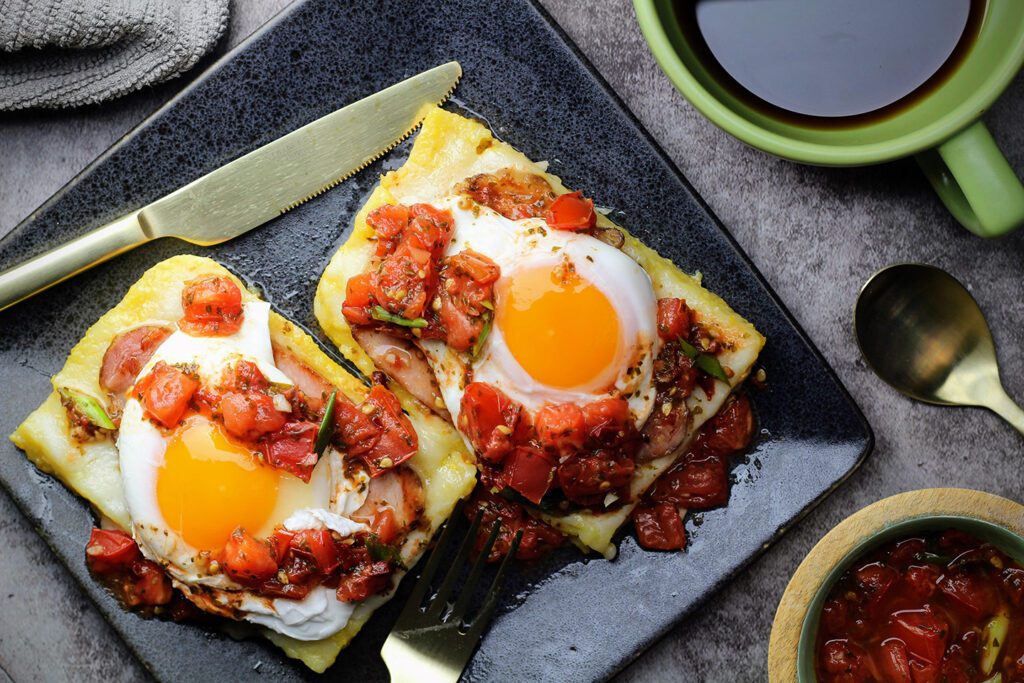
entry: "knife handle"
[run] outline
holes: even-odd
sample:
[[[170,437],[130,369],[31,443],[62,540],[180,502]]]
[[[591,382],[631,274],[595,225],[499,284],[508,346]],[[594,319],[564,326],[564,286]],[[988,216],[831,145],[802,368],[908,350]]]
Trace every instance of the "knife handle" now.
[[[26,262],[0,273],[0,311],[102,262],[151,240],[140,218],[140,210],[127,215],[90,232],[62,246],[33,258]]]

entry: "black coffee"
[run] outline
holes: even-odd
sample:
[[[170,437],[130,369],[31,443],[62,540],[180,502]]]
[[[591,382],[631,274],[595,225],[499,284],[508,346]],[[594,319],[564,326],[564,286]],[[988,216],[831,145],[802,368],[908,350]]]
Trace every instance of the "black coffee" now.
[[[763,103],[800,115],[825,118],[854,117],[892,107],[915,93],[924,91],[951,71],[973,39],[984,10],[985,0],[677,0],[678,18],[683,29],[697,44],[698,50],[706,50],[734,83]]]

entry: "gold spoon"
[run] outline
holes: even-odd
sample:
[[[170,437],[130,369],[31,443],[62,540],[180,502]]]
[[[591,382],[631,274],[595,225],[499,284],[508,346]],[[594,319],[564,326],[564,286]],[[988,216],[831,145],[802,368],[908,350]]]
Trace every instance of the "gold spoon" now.
[[[915,399],[941,405],[981,406],[990,409],[1024,434],[1024,412],[1006,393],[1001,384],[993,340],[983,313],[965,287],[951,275],[936,267],[918,264],[897,264],[879,271],[863,286],[855,306],[854,325],[858,344],[867,362],[878,376],[897,390]]]

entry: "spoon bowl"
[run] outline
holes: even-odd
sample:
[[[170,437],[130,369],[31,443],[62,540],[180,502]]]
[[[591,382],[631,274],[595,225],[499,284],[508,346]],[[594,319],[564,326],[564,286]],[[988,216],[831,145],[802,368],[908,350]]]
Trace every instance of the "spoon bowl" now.
[[[985,318],[976,301],[959,281],[939,268],[920,264],[898,264],[879,271],[869,279],[862,289],[855,306],[854,321],[857,342],[866,361],[878,376],[899,391],[915,399],[941,405],[983,406],[992,409],[1024,434],[1024,413],[1007,395],[1001,384],[992,336]]]

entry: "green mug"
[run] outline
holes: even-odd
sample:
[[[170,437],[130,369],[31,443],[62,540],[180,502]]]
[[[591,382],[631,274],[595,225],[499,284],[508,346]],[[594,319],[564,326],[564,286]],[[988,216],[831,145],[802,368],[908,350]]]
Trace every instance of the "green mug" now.
[[[886,118],[866,119],[848,127],[806,126],[793,117],[777,117],[749,105],[720,82],[681,29],[674,5],[693,0],[632,0],[640,26],[656,60],[674,85],[701,113],[725,131],[756,148],[792,161],[825,166],[853,166],[877,164],[913,155],[952,215],[971,232],[984,237],[1001,236],[1024,224],[1024,188],[979,117],[998,98],[1024,64],[1024,0],[987,0],[976,40],[955,70],[937,87]]]

